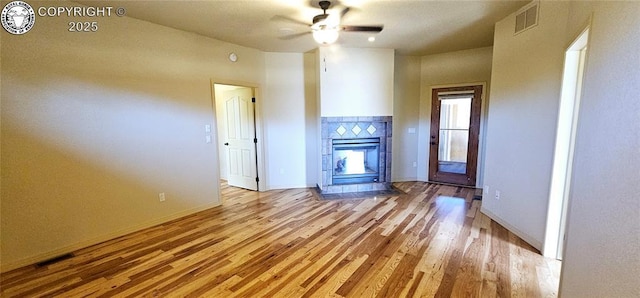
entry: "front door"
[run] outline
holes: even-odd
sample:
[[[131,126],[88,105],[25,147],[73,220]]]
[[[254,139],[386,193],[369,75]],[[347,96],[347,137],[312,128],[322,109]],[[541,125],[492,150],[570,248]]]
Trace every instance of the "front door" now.
[[[254,190],[257,190],[258,183],[257,178],[256,150],[254,117],[255,117],[253,97],[253,92],[251,88],[240,88],[226,93],[224,102],[226,123],[226,135],[227,139],[224,144],[227,148],[228,166],[228,185]]]
[[[432,93],[432,106],[431,125],[430,146],[429,177],[430,181],[448,183],[471,186],[475,186],[477,165],[480,120],[482,91],[482,85],[473,86],[442,88],[433,88]]]

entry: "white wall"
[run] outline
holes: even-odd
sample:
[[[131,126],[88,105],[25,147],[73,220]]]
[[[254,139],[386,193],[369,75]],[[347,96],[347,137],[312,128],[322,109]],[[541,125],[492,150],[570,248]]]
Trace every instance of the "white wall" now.
[[[307,98],[305,71],[305,54],[299,53],[265,53],[266,83],[265,101],[263,103],[263,113],[265,129],[267,164],[267,184],[269,189],[292,188],[313,186],[316,179],[315,163],[307,163],[307,153],[310,159],[314,158],[316,144],[315,140],[309,140],[308,135],[315,131],[315,127],[308,128],[308,123],[315,123],[316,117],[314,98]]]
[[[418,153],[418,132],[420,97],[420,84],[421,58],[416,56],[406,56],[396,55],[395,60],[393,118],[392,181],[413,181],[417,180],[417,166],[412,165],[419,160]]]
[[[422,181],[428,181],[429,151],[432,97],[431,88],[435,86],[477,83],[487,83],[484,93],[483,107],[489,103],[489,89],[491,77],[492,47],[481,48],[434,55],[423,56],[421,60],[421,90],[419,110],[420,114],[418,148],[417,180]],[[482,173],[484,154],[483,148],[485,137],[485,129],[481,126],[480,133],[478,164],[477,185],[482,185],[483,178]],[[481,118],[481,125],[484,126],[486,119],[484,107]]]
[[[514,36],[515,13],[496,24],[495,31],[491,95],[488,118],[484,186],[485,193],[482,207],[482,211],[493,219],[509,228],[515,233],[536,248],[541,249],[545,229],[555,138],[565,48],[567,47],[565,26],[568,13],[568,2],[555,3],[540,1],[538,25]],[[500,200],[494,199],[496,191],[500,191]]]
[[[393,116],[394,78],[394,50],[389,49],[349,48],[333,46],[331,47],[321,47],[319,51],[320,107],[320,117],[365,116]]]
[[[3,271],[31,263],[219,204],[217,149],[215,145],[205,143],[205,124],[214,125],[211,77],[264,84],[264,54],[258,51],[125,17],[101,19],[99,32],[76,34],[68,33],[67,18],[38,18],[35,27],[25,35],[11,35],[2,30],[1,151],[1,263]],[[233,51],[240,57],[237,63],[228,62],[227,55]],[[158,192],[165,192],[167,200],[161,204],[158,199]],[[39,7],[41,3],[29,1],[32,6]]]
[[[640,73],[638,69],[640,60],[640,2],[571,2],[568,42],[574,39],[584,28],[592,15],[592,20],[576,141],[572,189],[570,197],[570,207],[561,279],[560,293],[561,297],[640,297],[640,198],[640,127],[637,122],[640,117]]]

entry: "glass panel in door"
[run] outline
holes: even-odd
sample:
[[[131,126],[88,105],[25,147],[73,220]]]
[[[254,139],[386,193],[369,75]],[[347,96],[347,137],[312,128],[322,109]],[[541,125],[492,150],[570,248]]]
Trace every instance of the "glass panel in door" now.
[[[469,127],[471,116],[471,110],[472,94],[464,97],[448,98],[440,98],[440,115],[438,157],[438,171],[443,172],[459,174],[465,174],[467,171],[467,159],[469,139]]]

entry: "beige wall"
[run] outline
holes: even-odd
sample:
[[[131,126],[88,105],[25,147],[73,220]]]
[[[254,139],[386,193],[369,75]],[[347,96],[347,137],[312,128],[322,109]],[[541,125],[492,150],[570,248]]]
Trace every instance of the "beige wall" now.
[[[418,131],[419,115],[420,95],[420,64],[421,58],[417,56],[404,56],[395,54],[394,77],[393,129],[392,168],[392,181],[416,181],[417,167],[414,167],[413,163],[419,160],[417,153],[418,149]]]
[[[192,34],[125,17],[100,19],[99,32],[74,34],[67,31],[68,18],[38,18],[35,28],[23,36],[13,36],[1,30],[2,57],[1,194],[1,254],[2,270],[48,258],[64,252],[215,205],[219,203],[217,151],[215,144],[205,144],[205,124],[214,125],[210,78],[219,78],[264,84],[264,53]],[[240,57],[237,63],[228,62],[227,55],[233,51]],[[166,201],[160,204],[158,197],[159,192],[166,192]],[[29,2],[38,8],[41,3]]]
[[[481,48],[427,56],[423,56],[421,60],[421,91],[419,111],[420,115],[418,148],[417,181],[428,181],[429,145],[431,114],[431,88],[435,86],[467,84],[472,83],[487,83],[484,91],[483,110],[481,117],[481,123],[478,165],[477,185],[482,186],[482,174],[484,150],[483,152],[485,135],[484,130],[486,119],[484,108],[489,103],[489,86],[491,77],[492,47]]]
[[[322,169],[321,163],[322,163],[321,153],[318,148],[320,143],[320,127],[319,123],[320,119],[318,97],[318,78],[317,55],[316,51],[304,53],[304,69],[305,111],[305,123],[306,167],[306,182],[308,187],[316,187],[318,178],[321,177]]]
[[[640,2],[572,2],[570,7],[567,43],[576,38],[592,17],[577,133],[569,215],[561,280],[560,293],[561,297],[640,297],[640,198],[640,129],[637,122],[640,117],[640,101],[638,97],[640,82],[640,54]]]
[[[317,113],[314,92],[307,92],[306,80],[309,73],[305,68],[305,53],[266,53],[266,97],[268,101],[263,110],[267,121],[265,125],[265,136],[268,146],[266,154],[267,170],[266,177],[269,189],[308,187],[315,186],[316,174],[315,151],[318,142],[315,137]]]

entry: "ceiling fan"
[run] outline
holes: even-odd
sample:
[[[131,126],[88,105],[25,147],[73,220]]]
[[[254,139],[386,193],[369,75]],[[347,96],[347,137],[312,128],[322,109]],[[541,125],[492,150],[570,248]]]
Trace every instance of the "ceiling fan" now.
[[[342,18],[350,11],[350,7],[346,7],[338,14],[328,14],[327,11],[332,5],[331,1],[320,1],[318,4],[323,11],[323,13],[315,16],[312,21],[312,24],[307,24],[287,17],[277,16],[277,17],[300,24],[308,25],[312,31],[283,37],[283,39],[290,39],[311,33],[315,41],[321,44],[332,44],[339,38],[339,31],[352,32],[365,32],[378,33],[383,30],[383,25],[373,25],[361,26],[341,25],[340,23]]]

